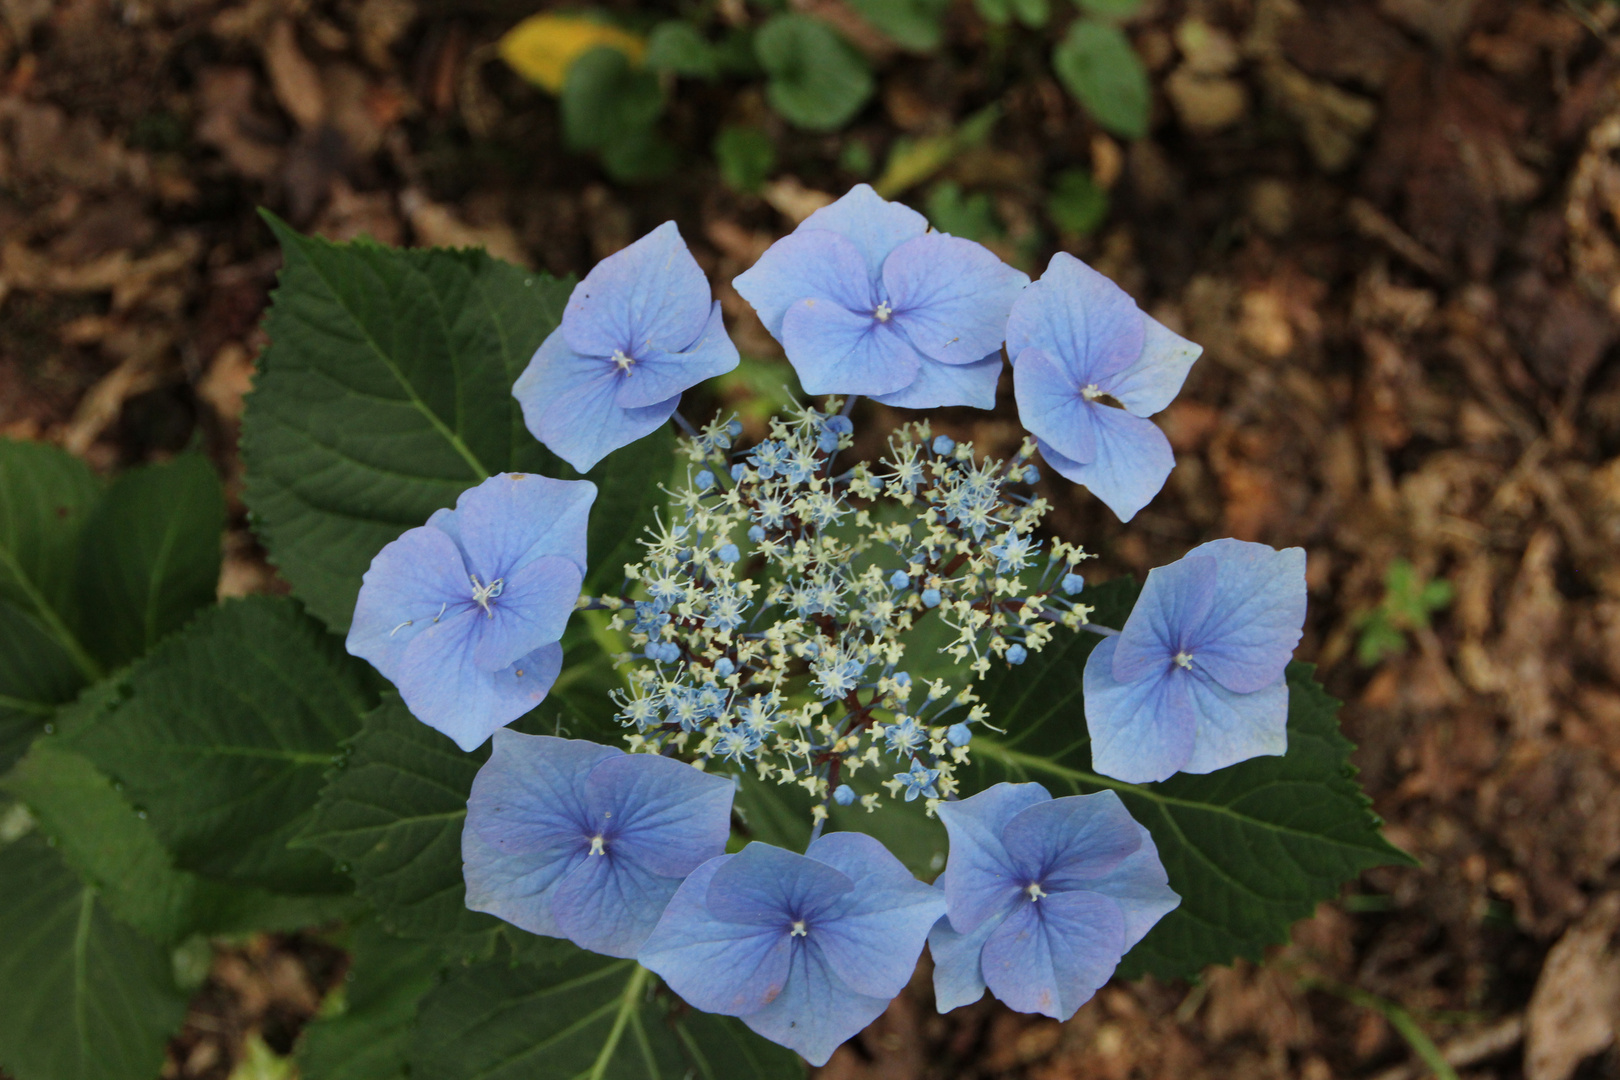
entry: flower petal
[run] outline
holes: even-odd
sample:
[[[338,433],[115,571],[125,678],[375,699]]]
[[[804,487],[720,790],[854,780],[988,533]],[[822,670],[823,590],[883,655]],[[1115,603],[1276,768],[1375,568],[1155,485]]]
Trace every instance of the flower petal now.
[[[585,801],[592,821],[611,835],[610,854],[627,858],[659,875],[682,878],[706,861],[723,853],[729,833],[734,786],[730,778],[705,773],[674,759],[648,754],[631,754],[605,759],[593,768],[586,782]]]
[[[836,832],[819,837],[807,850],[806,856],[831,866],[847,875],[855,884],[822,919],[810,924],[806,940],[820,948],[823,957],[843,982],[858,993],[892,998],[908,983],[931,927],[946,910],[944,893],[917,880],[877,839],[859,832]]]
[[[1166,436],[1151,422],[1115,408],[1098,408],[1091,413],[1097,426],[1097,456],[1091,463],[1082,463],[1066,457],[1043,443],[1042,454],[1055,470],[1069,479],[1086,487],[1110,508],[1121,521],[1128,521],[1160,491],[1174,465],[1174,455]]]
[[[1144,313],[1145,338],[1141,354],[1132,364],[1100,382],[1100,389],[1112,396],[1133,414],[1142,417],[1150,416],[1164,409],[1180,390],[1192,365],[1202,355],[1203,347],[1183,338]]]
[[[710,315],[711,293],[709,283],[671,220],[597,264],[573,290],[559,326],[570,349],[586,356],[609,358],[617,350],[633,356],[652,349],[679,353],[689,347],[703,332]]]
[[[589,513],[598,491],[590,481],[566,481],[525,473],[501,473],[462,493],[456,502],[455,523],[472,571],[485,582],[508,575],[540,556],[558,556],[571,560],[583,574],[586,568],[586,538]]]
[[[779,996],[758,1011],[742,1015],[743,1022],[755,1032],[804,1056],[811,1065],[824,1065],[838,1047],[867,1026],[886,1010],[892,996],[871,996],[860,994],[841,980],[812,945],[794,948],[785,986]]]
[[[1301,637],[1307,601],[1305,577],[1306,561],[1304,549],[1296,547],[1277,551],[1263,544],[1224,538],[1198,546],[1186,558],[1211,557],[1218,563],[1213,600],[1202,624],[1188,629],[1196,664],[1229,690],[1240,693],[1253,692],[1280,679]]]
[[[1146,336],[1145,317],[1130,296],[1104,276],[1066,252],[1055,253],[1045,273],[1020,294],[1010,312],[1006,343],[1008,355],[1015,358],[1030,347],[1040,348],[1069,371],[1078,385],[1100,384],[1126,370],[1141,357]]]
[[[485,672],[508,668],[514,661],[542,646],[559,641],[580,593],[582,581],[581,567],[566,557],[546,554],[527,563],[504,578],[501,596],[491,601],[489,615],[477,608],[473,614],[470,638],[473,662]]]
[[[970,934],[960,934],[954,930],[948,917],[941,918],[930,931],[928,942],[934,965],[934,983],[937,1011],[943,1014],[957,1008],[979,1002],[986,989],[981,962],[981,953],[985,942],[1006,917],[1002,914],[984,920]]]
[[[986,983],[995,996],[1017,1011],[1038,1013],[1065,1021],[1111,977],[1124,951],[1124,920],[1117,904],[1106,896],[1084,891],[1055,893],[1037,901],[1021,904],[987,939],[980,958]]]
[[[447,617],[412,640],[406,649],[395,684],[405,704],[419,720],[452,738],[463,751],[475,750],[494,732],[529,712],[545,698],[561,667],[561,647],[554,643],[543,645],[506,668],[492,673],[478,667],[472,656],[472,624],[476,608]]]
[[[1027,275],[1011,267],[979,243],[940,233],[928,233],[906,241],[891,252],[883,264],[882,278],[895,323],[899,324],[915,348],[927,358],[943,364],[972,364],[1001,349],[1012,304],[1029,280]]]
[[[830,393],[876,395],[900,390],[914,380],[923,359],[891,322],[881,322],[870,314],[856,313],[830,300],[813,297],[794,302],[784,318],[782,342],[806,394]]]
[[[1093,415],[1106,407],[1089,403],[1082,394],[1082,389],[1067,369],[1038,347],[1031,347],[1018,354],[1014,364],[1014,388],[1020,421],[1026,429],[1064,457],[1083,464],[1093,463],[1097,456],[1097,423]]]
[[[928,221],[923,215],[903,204],[885,200],[869,185],[861,183],[833,203],[814,212],[799,227],[795,234],[824,230],[843,235],[855,245],[868,268],[870,280],[876,281],[881,277],[883,265],[890,253],[907,241],[928,231]]]
[[[1112,664],[1113,677],[1122,682],[1131,682],[1153,673],[1162,674],[1168,671],[1178,650],[1184,645],[1191,632],[1202,626],[1214,602],[1218,562],[1207,556],[1189,555],[1175,562],[1150,570],[1146,583],[1121,632]]]
[[[1138,823],[1140,846],[1106,875],[1088,882],[1085,887],[1087,891],[1107,896],[1117,903],[1124,919],[1123,952],[1133,948],[1161,918],[1179,905],[1181,897],[1168,887],[1168,877],[1150,832]]]
[[[395,682],[402,672],[406,647],[414,637],[433,626],[453,609],[458,614],[471,603],[466,565],[452,537],[431,525],[409,529],[377,552],[364,576],[345,645],[350,654],[368,660],[386,677]]]
[[[618,957],[634,957],[647,939],[682,881],[681,877],[657,875],[632,858],[621,858],[610,849],[602,854],[588,854],[558,881],[551,895],[552,911],[560,935],[591,951]]]
[[[1001,839],[1008,821],[1027,808],[1051,801],[1050,793],[1038,783],[999,783],[969,798],[941,804],[936,810],[950,837],[947,864],[936,884],[946,895],[951,926],[959,933],[970,933],[987,919],[1008,909],[1018,899],[1027,883],[1019,880],[1019,872]]]
[[[1249,693],[1234,693],[1200,673],[1187,680],[1193,708],[1197,717],[1195,743],[1191,758],[1181,771],[1203,774],[1258,756],[1283,755],[1287,748],[1287,720],[1289,693],[1286,680],[1281,676],[1271,685]]]
[[[1114,680],[1111,663],[1118,638],[1108,638],[1099,644],[1088,659],[1083,678],[1086,723],[1090,734],[1093,767],[1104,775],[1135,784],[1163,780],[1184,768],[1191,758],[1195,740],[1195,716],[1184,678],[1173,675],[1149,677],[1125,684]]]
[[[1141,845],[1137,825],[1114,792],[1104,791],[1088,795],[1068,796],[1030,806],[1013,817],[1003,829],[1002,838],[1012,862],[1032,881],[1039,881],[1048,893],[1082,887],[1079,883],[1108,874]]]
[[[488,913],[531,933],[554,937],[565,936],[556,921],[552,899],[557,882],[586,858],[586,849],[578,847],[551,860],[538,860],[528,855],[503,855],[495,847],[479,837],[470,822],[461,835],[467,909]]]
[[[801,228],[774,243],[751,268],[734,278],[733,287],[754,308],[769,332],[779,341],[784,341],[783,322],[789,308],[797,301],[812,297],[830,301],[855,312],[872,312],[879,302],[875,286],[881,272],[881,259],[870,269],[857,241],[836,231]]]
[[[712,916],[706,902],[714,874],[738,856],[721,855],[703,864],[683,881],[637,955],[638,962],[662,977],[672,990],[693,1007],[709,1012],[737,1016],[753,1013],[774,1001],[786,988],[793,939],[776,926],[731,922]]]
[[[636,354],[635,362],[620,381],[615,397],[615,404],[629,409],[656,405],[709,378],[734,369],[740,361],[739,353],[725,330],[720,303],[714,302],[703,334],[683,349],[669,351],[651,348]]]
[[[839,897],[855,888],[849,876],[823,862],[767,844],[753,841],[716,873],[707,891],[708,912],[716,918],[749,925],[778,927],[784,934],[795,919],[809,919],[831,909]]]
[[[628,410],[615,402],[621,376],[612,360],[583,356],[570,349],[560,329],[547,337],[513,388],[529,431],[552,451],[580,472],[586,472],[608,454],[651,433],[668,420],[678,405],[679,395],[654,405]]]
[[[975,363],[949,365],[923,359],[913,381],[901,389],[890,393],[871,395],[875,401],[894,407],[916,409],[964,406],[988,410],[995,407],[997,389],[1003,365],[1000,350]]]

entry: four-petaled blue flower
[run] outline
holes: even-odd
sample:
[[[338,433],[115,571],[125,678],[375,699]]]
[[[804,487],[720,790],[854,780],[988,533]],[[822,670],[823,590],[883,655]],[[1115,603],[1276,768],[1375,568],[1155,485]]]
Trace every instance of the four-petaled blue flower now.
[[[397,687],[407,707],[418,719],[449,736],[464,750],[476,749],[494,731],[526,713],[545,697],[561,668],[560,637],[580,592],[586,565],[586,525],[597,488],[588,481],[565,481],[507,472],[462,493],[454,510],[443,509],[381,549],[365,574],[346,643],[350,653],[368,660]]]
[[[1288,700],[1285,669],[1301,636],[1306,606],[1305,553],[1300,547],[1277,551],[1263,544],[1224,538],[1198,546],[1180,561],[1150,571],[1144,588],[1121,633],[1100,643],[1089,656],[1084,675],[1084,702],[1094,767],[1103,774],[1130,782],[1160,781],[1179,771],[1207,773],[1255,756],[1285,753]]]
[[[631,754],[590,742],[502,731],[496,733],[491,757],[480,770],[472,787],[462,841],[468,907],[495,915],[532,933],[566,938],[587,949],[617,957],[634,957],[685,876],[725,850],[734,788],[730,780],[657,755]]]
[[[908,982],[929,930],[945,910],[945,894],[916,880],[878,841],[862,833],[836,832],[816,839],[803,856],[755,841],[735,855],[723,855],[702,865],[683,883],[636,959],[696,1009],[739,1017],[756,1032],[803,1055],[814,1065],[824,1064],[839,1045],[872,1022]]]
[[[736,367],[740,357],[723,326],[719,302],[712,302],[709,283],[686,247],[674,223],[668,222],[598,264],[572,292],[559,327],[544,341],[513,388],[530,431],[553,452],[584,473],[607,454],[655,431],[676,411],[682,390]]]
[[[932,231],[921,213],[883,199],[864,183],[805,220],[794,233],[778,241],[733,284],[782,345],[806,392],[869,395],[889,405],[913,408],[958,405],[992,408],[1001,367],[1000,351],[1012,302],[1030,279],[975,242]]]
[[[1169,405],[1202,350],[1142,312],[1119,286],[1071,255],[1061,252],[1053,257],[1044,275],[1017,298],[1007,328],[1006,350],[1014,365],[1014,387],[1021,423],[1036,437],[1044,459],[1063,476],[1087,487],[1123,521],[1129,521],[1162,487],[1175,461],[1170,444],[1158,427],[1146,419]]]
[[[1111,791],[1055,799],[1038,783],[1001,783],[968,799],[940,804],[938,811],[951,839],[947,864],[937,883],[948,902],[947,914],[930,934],[937,1005],[941,1013],[979,1000],[986,988],[1013,1009],[1066,1020],[1109,979],[1121,958],[1157,921],[1179,904],[1148,831],[1132,819],[1117,795]]]

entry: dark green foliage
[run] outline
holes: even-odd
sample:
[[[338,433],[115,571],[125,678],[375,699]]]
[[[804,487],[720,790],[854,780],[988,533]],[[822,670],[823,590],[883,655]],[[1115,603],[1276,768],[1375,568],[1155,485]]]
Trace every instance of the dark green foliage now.
[[[1053,51],[1052,66],[1060,81],[1104,128],[1126,138],[1139,138],[1146,134],[1151,102],[1151,90],[1145,68],[1126,35],[1117,26],[1093,19],[1076,21]]]
[[[919,52],[927,52],[938,48],[942,42],[944,16],[949,7],[949,0],[851,0],[851,5],[861,16],[903,48]]]
[[[318,1018],[303,1031],[296,1055],[303,1080],[403,1080],[408,1074],[408,1051],[410,1034],[419,1002],[437,982],[443,960],[438,950],[426,943],[389,936],[373,920],[358,927],[350,940],[351,966],[339,1013]]]
[[[809,16],[795,13],[773,16],[757,33],[754,44],[757,58],[767,74],[766,97],[771,106],[789,122],[814,132],[835,130],[849,121],[872,96],[875,82],[865,61],[826,24]]]
[[[7,895],[0,907],[0,1065],[16,1080],[125,1080],[158,1075],[165,1044],[184,1016],[185,1001],[175,988],[168,951],[112,918],[94,888],[81,882],[41,837],[30,835],[0,849],[0,879]]]
[[[1385,840],[1347,761],[1353,746],[1337,732],[1337,703],[1314,682],[1309,665],[1290,665],[1289,749],[1284,757],[1259,757],[1204,776],[1181,774],[1159,784],[1129,785],[1092,773],[1083,708],[1083,664],[1098,639],[1086,633],[1060,637],[1021,667],[990,675],[982,693],[992,715],[1004,719],[1010,735],[999,741],[975,737],[972,769],[962,773],[968,794],[1004,780],[1042,782],[1055,796],[1111,789],[1119,793],[1132,815],[1151,832],[1181,903],[1122,961],[1119,976],[1191,977],[1207,964],[1259,957],[1265,946],[1285,941],[1290,926],[1363,870],[1408,859]],[[1138,590],[1128,579],[1087,591],[1083,599],[1097,607],[1093,620],[1105,625],[1121,625]]]
[[[1082,235],[1088,234],[1095,230],[1106,217],[1109,206],[1109,194],[1095,182],[1089,173],[1081,169],[1068,169],[1058,175],[1046,203],[1047,215],[1059,229]]]
[[[776,165],[776,147],[764,130],[752,126],[732,125],[722,128],[715,140],[713,149],[722,178],[732,189],[743,192],[754,192],[760,189]]]

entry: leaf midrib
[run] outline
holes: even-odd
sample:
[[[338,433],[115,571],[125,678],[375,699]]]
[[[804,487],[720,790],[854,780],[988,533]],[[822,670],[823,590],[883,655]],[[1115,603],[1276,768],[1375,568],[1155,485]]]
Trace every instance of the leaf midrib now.
[[[56,610],[45,598],[32,580],[24,571],[13,550],[8,545],[0,544],[0,560],[34,608],[37,615],[67,653],[82,675],[92,682],[100,680],[104,673],[98,663],[93,659]]]

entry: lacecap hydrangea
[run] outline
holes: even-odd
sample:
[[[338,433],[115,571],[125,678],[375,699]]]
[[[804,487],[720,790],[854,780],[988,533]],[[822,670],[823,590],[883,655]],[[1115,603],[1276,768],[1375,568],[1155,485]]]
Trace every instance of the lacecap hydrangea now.
[[[993,715],[978,688],[992,671],[1026,664],[1062,634],[1098,638],[1084,669],[1084,720],[1099,773],[1138,783],[1286,750],[1287,665],[1304,617],[1303,553],[1221,539],[1153,572],[1123,630],[1096,624],[1085,591],[1085,549],[1044,531],[1050,471],[1084,486],[1127,521],[1161,488],[1175,459],[1151,418],[1175,396],[1199,352],[1080,260],[1059,253],[1035,284],[978,244],[931,230],[923,217],[862,185],[808,219],[735,280],[818,403],[793,403],[754,432],[729,415],[695,426],[677,412],[682,393],[739,362],[706,279],[670,222],[589,272],[513,389],[534,437],[580,471],[673,420],[686,433],[664,489],[669,499],[631,562],[601,574],[584,547],[592,484],[516,474],[495,476],[381,550],[364,580],[348,645],[394,682],[411,712],[469,750],[496,737],[470,795],[462,843],[468,906],[589,950],[638,960],[692,1007],[731,1016],[818,1064],[879,1014],[908,981],[926,941],[941,1010],[974,1002],[987,990],[1014,1008],[1066,1019],[1108,979],[1123,956],[1179,903],[1152,837],[1111,790],[1058,798],[1032,782],[973,786],[970,769],[981,740],[1016,739],[1020,715]],[[541,702],[568,663],[560,644],[569,613],[584,608],[617,652],[619,745],[502,730]],[[859,396],[906,408],[992,407],[1008,360],[1024,439],[996,457],[950,436],[925,415],[898,424],[870,460],[852,457]],[[944,872],[927,884],[846,814],[827,832],[834,808],[938,816],[950,840]],[[745,788],[794,787],[809,804],[804,852],[750,840],[736,801]],[[620,587],[582,598],[587,571]]]

